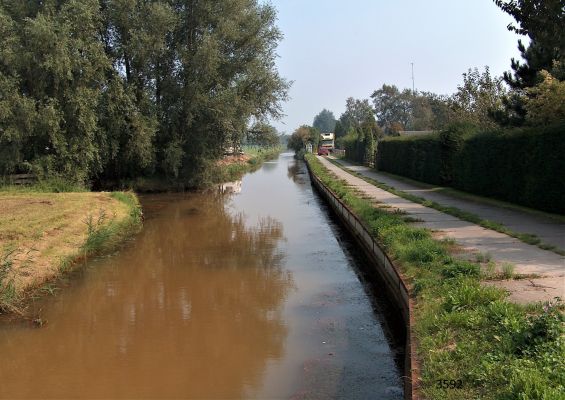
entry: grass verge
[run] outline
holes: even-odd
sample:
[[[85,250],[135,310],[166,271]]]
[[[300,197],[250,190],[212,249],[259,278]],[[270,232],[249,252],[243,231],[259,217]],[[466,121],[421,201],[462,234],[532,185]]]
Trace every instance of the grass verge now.
[[[551,251],[560,255],[565,256],[565,251],[547,243],[543,243],[537,235],[529,233],[525,233],[514,231],[502,224],[497,222],[484,219],[477,215],[460,209],[456,207],[446,206],[400,190],[366,176],[358,172],[350,170],[336,160],[328,158],[328,161],[351,174],[356,176],[377,187],[403,198],[411,201],[437,210],[483,227],[489,229],[508,235],[528,244],[537,246],[542,249]],[[466,197],[458,195],[458,197],[477,201],[478,197],[470,195]],[[452,191],[447,191],[446,187],[441,189],[446,189],[445,193],[453,194]],[[504,208],[512,209],[508,205]],[[399,178],[395,174],[394,178]],[[484,201],[482,197],[480,201]]]
[[[49,290],[52,282],[63,275],[89,256],[112,251],[140,228],[142,219],[141,207],[135,194],[131,192],[93,193],[88,192],[74,193],[59,193],[33,192],[28,188],[22,189],[0,191],[0,313],[5,312],[23,314],[27,300]]]
[[[561,399],[565,397],[565,336],[563,306],[559,299],[552,303],[522,306],[508,302],[504,290],[481,285],[480,264],[454,258],[449,252],[450,242],[433,239],[430,230],[410,226],[400,215],[375,207],[372,202],[357,195],[354,190],[332,174],[313,155],[307,155],[306,159],[313,173],[359,216],[386,251],[395,261],[411,284],[416,303],[414,319],[422,381],[421,390],[426,399]]]

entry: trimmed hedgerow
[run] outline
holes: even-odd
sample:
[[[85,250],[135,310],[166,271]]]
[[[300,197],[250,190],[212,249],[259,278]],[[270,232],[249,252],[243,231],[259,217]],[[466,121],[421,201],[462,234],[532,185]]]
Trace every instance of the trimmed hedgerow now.
[[[442,148],[438,133],[434,133],[425,135],[410,137],[398,137],[386,139],[382,141],[378,144],[377,155],[377,165],[378,169],[390,172],[396,174],[409,177],[413,179],[434,184],[441,184],[441,160]]]
[[[449,186],[468,192],[497,198],[530,207],[546,211],[565,214],[565,155],[565,124],[552,125],[554,126],[482,132],[474,132],[469,126],[458,126],[439,133],[413,137],[387,138],[379,143],[376,168],[424,182]]]

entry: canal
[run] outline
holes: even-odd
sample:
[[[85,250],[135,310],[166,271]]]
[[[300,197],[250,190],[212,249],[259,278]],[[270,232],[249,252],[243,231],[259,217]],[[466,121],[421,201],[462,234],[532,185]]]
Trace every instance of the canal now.
[[[304,164],[283,153],[277,160],[270,161],[235,185],[204,193],[147,195],[141,198],[146,218],[143,230],[117,254],[89,261],[56,296],[48,296],[34,302],[35,312],[48,322],[38,329],[27,323],[0,324],[0,398],[169,398],[402,399],[401,365],[403,344],[388,327],[389,305],[376,286],[372,286],[366,276],[366,263],[311,186]]]

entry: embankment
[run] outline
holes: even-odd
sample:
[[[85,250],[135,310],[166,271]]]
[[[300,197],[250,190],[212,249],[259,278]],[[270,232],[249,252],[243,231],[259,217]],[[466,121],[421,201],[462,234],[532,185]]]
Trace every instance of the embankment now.
[[[185,177],[176,178],[161,176],[140,177],[133,179],[121,181],[111,181],[99,182],[94,186],[94,190],[121,190],[125,188],[140,193],[155,193],[191,191],[203,189],[222,183],[240,180],[245,174],[256,170],[267,160],[275,159],[283,150],[279,145],[274,147],[253,147],[244,148],[243,154],[229,155],[214,161],[207,160],[199,170],[193,173],[189,178]]]
[[[0,192],[0,312],[10,312],[21,313],[28,299],[37,294],[39,290],[71,270],[87,257],[111,251],[141,227],[142,213],[136,194],[129,192],[104,192],[56,193],[34,192],[32,188],[23,190],[9,190]]]
[[[282,151],[282,147],[272,147],[268,148],[247,148],[241,156],[229,156],[219,161],[216,165],[213,177],[211,180],[214,184],[218,183],[231,182],[239,180],[247,173],[257,170],[265,161],[275,159]]]
[[[413,302],[411,298],[409,287],[396,267],[381,247],[375,240],[365,225],[350,208],[313,173],[309,163],[307,163],[313,185],[327,202],[349,232],[353,235],[364,250],[366,255],[373,264],[382,282],[387,291],[387,295],[392,299],[391,303],[395,306],[402,318],[405,329],[404,335],[405,339],[404,382],[404,391],[406,400],[416,398],[418,375],[418,369],[415,349],[414,334],[411,328],[413,324],[412,316]]]
[[[565,353],[563,305],[560,301],[523,306],[509,302],[505,290],[483,285],[481,281],[487,279],[488,265],[460,258],[454,241],[435,239],[430,231],[412,224],[413,219],[397,210],[384,208],[372,200],[360,196],[353,187],[338,179],[312,155],[306,155],[315,186],[319,186],[330,203],[369,254],[373,253],[376,264],[392,292],[391,296],[405,316],[410,359],[410,365],[407,397],[434,399],[519,399],[557,399],[565,396]],[[414,371],[416,365],[419,370],[419,381]],[[373,246],[379,248],[383,256],[373,250]]]
[[[309,163],[307,163],[312,183],[347,229],[355,238],[364,250],[366,255],[373,264],[390,298],[402,317],[405,329],[404,335],[405,339],[404,354],[404,395],[405,399],[417,398],[418,366],[415,349],[414,334],[412,330],[413,301],[410,294],[410,289],[402,275],[381,247],[375,240],[365,225],[350,208],[313,173]]]

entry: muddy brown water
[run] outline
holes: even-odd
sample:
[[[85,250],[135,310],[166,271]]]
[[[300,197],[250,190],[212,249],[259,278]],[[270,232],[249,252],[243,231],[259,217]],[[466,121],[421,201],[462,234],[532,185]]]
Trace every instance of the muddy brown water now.
[[[48,323],[39,329],[24,323],[0,323],[0,398],[169,398],[402,399],[401,348],[386,325],[387,302],[377,290],[371,290],[363,277],[363,259],[312,188],[304,165],[285,153],[233,187],[197,194],[153,195],[141,198],[146,217],[143,231],[115,255],[88,262],[58,293],[35,302],[33,311]]]

